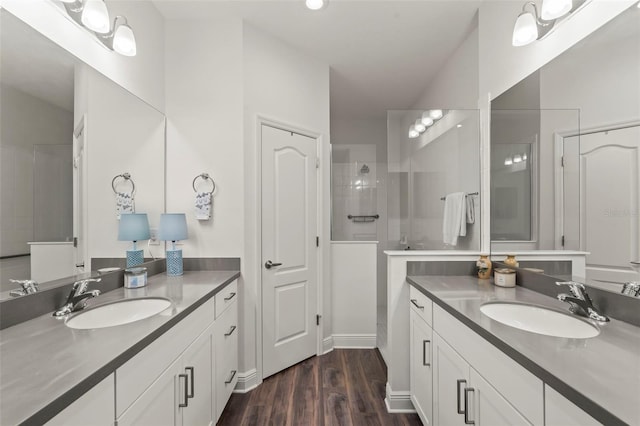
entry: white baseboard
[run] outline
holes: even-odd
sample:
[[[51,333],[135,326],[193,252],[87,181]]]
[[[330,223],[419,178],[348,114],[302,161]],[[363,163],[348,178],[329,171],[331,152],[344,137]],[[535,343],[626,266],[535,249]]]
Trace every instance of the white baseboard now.
[[[388,413],[415,413],[416,411],[411,400],[410,393],[409,391],[394,392],[387,381],[386,388],[386,392],[385,403]]]
[[[372,349],[376,347],[376,334],[332,334],[333,346],[335,348],[347,348],[368,349]]]
[[[323,354],[325,354],[333,350],[334,349],[333,336],[329,336],[329,337],[323,339]]]
[[[238,379],[233,393],[246,393],[260,385],[262,381],[258,377],[256,368],[245,372],[238,374]]]

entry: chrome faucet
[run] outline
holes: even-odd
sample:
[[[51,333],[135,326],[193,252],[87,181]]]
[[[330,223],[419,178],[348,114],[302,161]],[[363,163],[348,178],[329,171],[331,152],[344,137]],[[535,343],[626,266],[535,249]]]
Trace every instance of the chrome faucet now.
[[[593,305],[593,303],[589,295],[587,294],[585,286],[583,284],[569,281],[570,282],[556,282],[556,286],[564,285],[568,286],[571,295],[563,293],[557,295],[557,299],[564,302],[568,302],[570,306],[569,310],[575,314],[587,317],[593,320],[604,322],[609,321],[608,317],[598,311]]]
[[[75,312],[84,309],[88,300],[101,294],[99,290],[87,291],[88,284],[91,282],[100,282],[101,278],[94,279],[90,278],[75,282],[69,295],[66,303],[58,310],[54,312],[53,316],[60,317],[67,315],[72,312]]]
[[[640,297],[640,282],[636,281],[629,282],[624,282],[621,293],[627,295],[635,297]],[[636,273],[640,274],[640,261],[630,261],[631,266]]]
[[[38,290],[38,283],[34,280],[18,280],[10,279],[9,281],[16,284],[20,284],[21,288],[19,289],[15,289],[10,291],[10,296],[15,297],[24,296],[24,295],[36,293]]]

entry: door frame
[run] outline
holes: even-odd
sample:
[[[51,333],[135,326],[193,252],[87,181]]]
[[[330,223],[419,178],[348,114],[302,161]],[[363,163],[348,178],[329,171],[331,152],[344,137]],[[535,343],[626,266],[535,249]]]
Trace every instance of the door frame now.
[[[554,212],[555,217],[554,238],[554,248],[557,250],[564,250],[562,243],[562,237],[564,233],[564,174],[562,162],[562,158],[564,151],[564,139],[570,137],[580,136],[589,134],[640,126],[640,120],[632,120],[589,127],[582,129],[574,129],[558,132],[554,132],[554,194],[555,205]]]
[[[316,289],[317,295],[317,313],[323,316],[317,329],[316,356],[322,355],[323,351],[324,321],[323,309],[324,303],[323,299],[325,259],[323,247],[330,243],[323,238],[327,231],[324,225],[324,217],[325,205],[323,198],[324,187],[322,178],[324,169],[329,159],[323,157],[324,138],[322,133],[284,121],[258,114],[256,118],[255,136],[256,168],[255,178],[256,182],[255,201],[256,208],[255,223],[255,238],[256,256],[254,264],[256,271],[256,359],[258,384],[263,382],[263,331],[262,268],[262,171],[262,136],[261,129],[263,125],[298,134],[315,139],[316,143],[316,158],[320,166],[316,168],[317,178],[316,184],[317,212],[317,235],[321,237],[321,244],[316,251],[317,267],[316,274],[317,284]]]

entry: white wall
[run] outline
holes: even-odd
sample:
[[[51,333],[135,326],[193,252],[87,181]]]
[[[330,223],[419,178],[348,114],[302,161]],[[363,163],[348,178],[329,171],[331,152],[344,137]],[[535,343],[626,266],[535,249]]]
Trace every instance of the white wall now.
[[[250,325],[256,324],[257,313],[260,277],[262,266],[260,239],[260,188],[258,172],[260,160],[257,131],[259,117],[265,118],[320,135],[321,145],[319,153],[321,167],[320,192],[324,207],[318,214],[320,229],[320,248],[325,263],[319,287],[322,291],[323,309],[323,336],[331,336],[331,317],[330,312],[331,288],[329,284],[330,266],[330,218],[329,93],[329,66],[298,51],[257,29],[245,24],[243,30],[244,147],[245,205],[245,256],[242,260],[244,267],[246,306],[243,320],[246,325],[244,336],[244,358],[241,362],[241,371],[262,363],[255,349],[256,342],[261,345],[261,329],[249,330]]]
[[[72,144],[73,113],[41,100],[14,88],[3,84],[0,88],[1,93],[0,102],[0,130],[1,166],[0,166],[2,186],[0,190],[1,197],[0,228],[2,236],[0,247],[0,256],[30,253],[27,241],[34,241],[34,183],[33,179],[34,145],[53,144]]]
[[[133,57],[126,57],[108,50],[89,33],[78,25],[68,17],[59,3],[49,0],[0,0],[0,6],[4,8],[20,19],[80,59],[134,94],[160,110],[164,110],[164,20],[153,4],[147,1],[123,0],[106,1],[111,16],[124,15],[135,32],[137,45],[137,55]]]

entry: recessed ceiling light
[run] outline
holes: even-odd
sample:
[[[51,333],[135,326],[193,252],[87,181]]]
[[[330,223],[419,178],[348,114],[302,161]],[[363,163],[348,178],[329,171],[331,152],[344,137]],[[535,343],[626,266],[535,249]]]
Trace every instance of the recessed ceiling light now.
[[[328,0],[305,0],[306,7],[311,10],[319,10],[325,8],[328,2]]]

